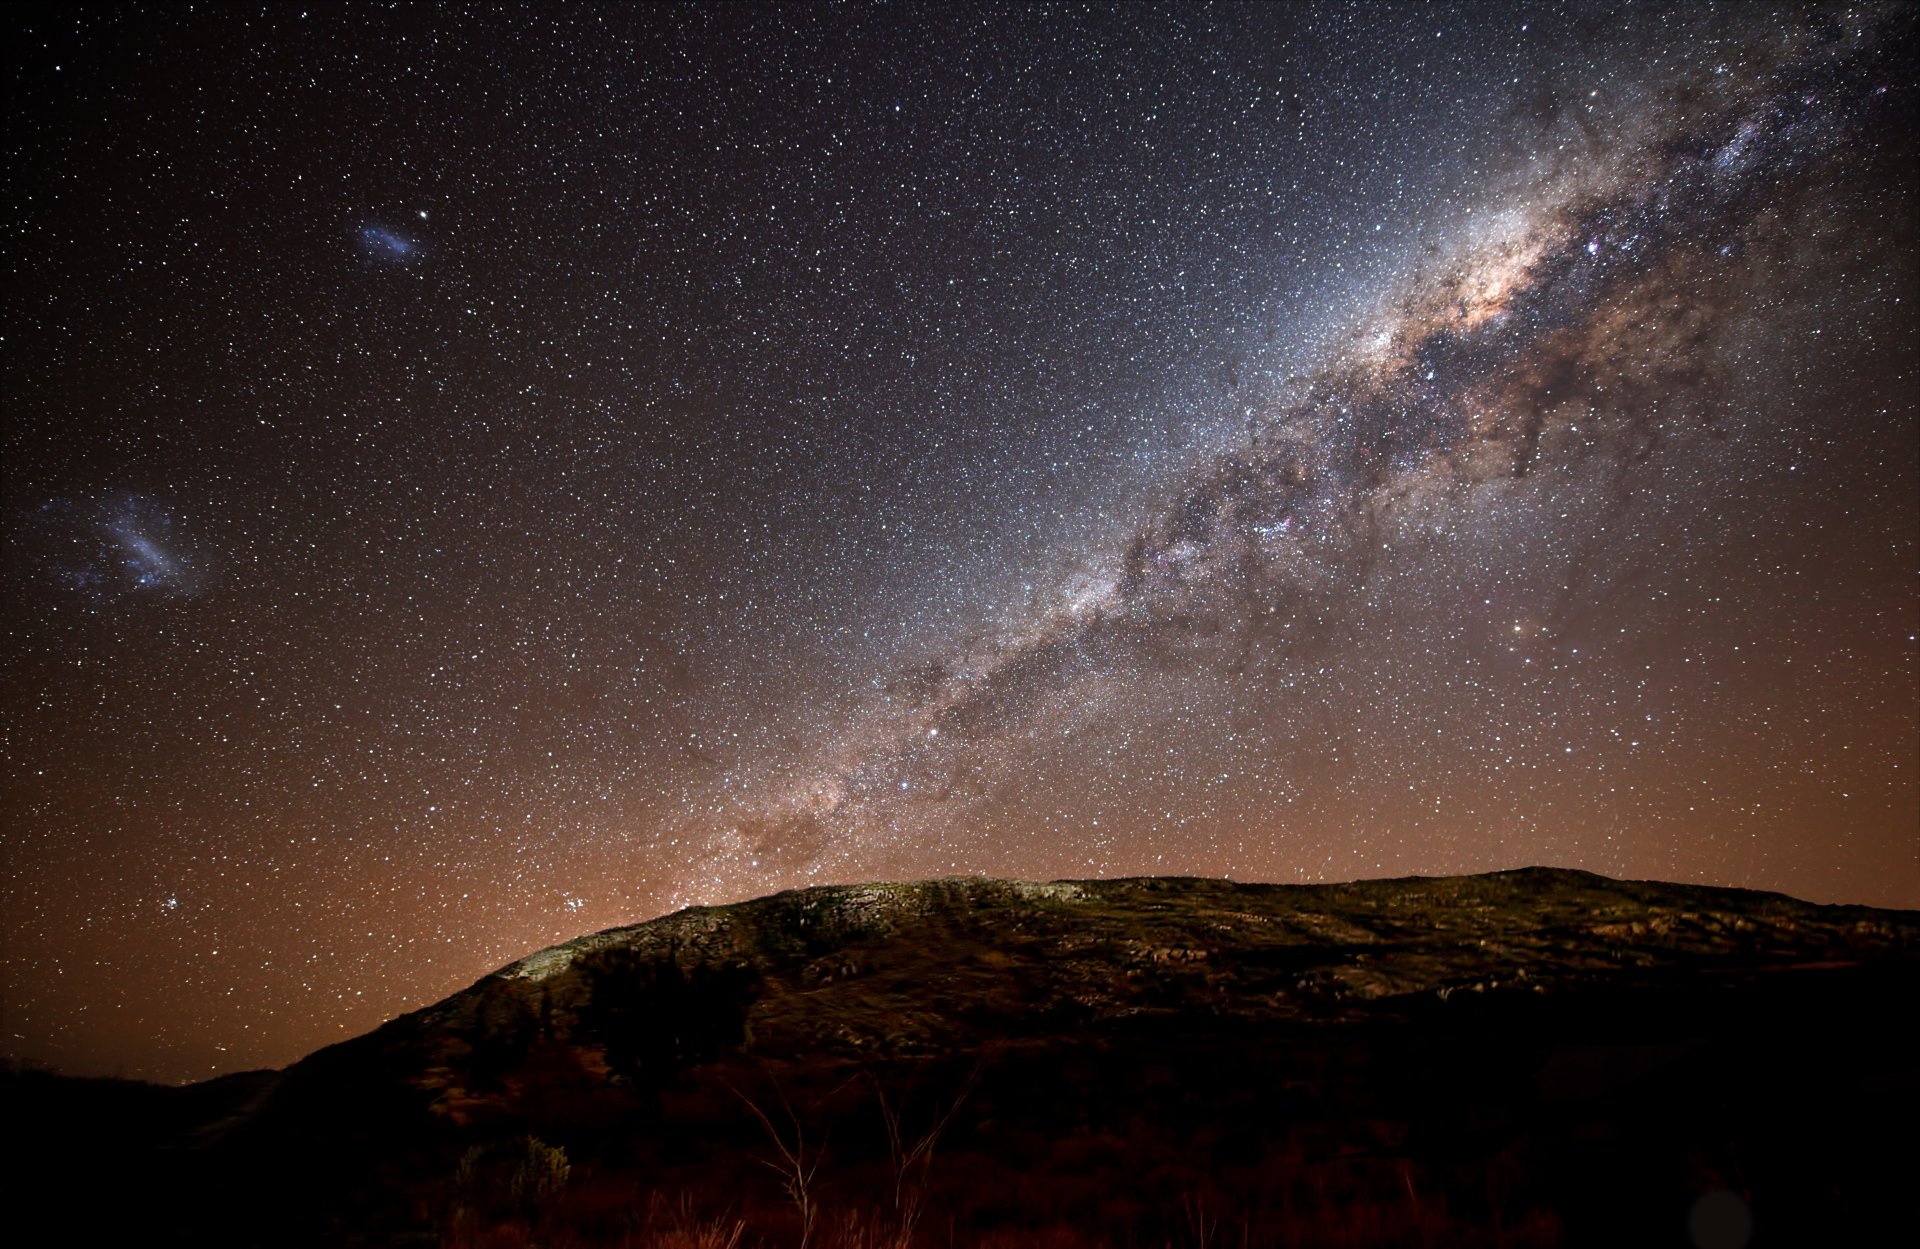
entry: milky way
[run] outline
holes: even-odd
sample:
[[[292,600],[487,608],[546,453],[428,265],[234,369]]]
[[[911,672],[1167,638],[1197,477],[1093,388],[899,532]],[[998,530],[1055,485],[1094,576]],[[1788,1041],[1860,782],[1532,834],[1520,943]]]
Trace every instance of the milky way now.
[[[1455,253],[1436,256],[1288,396],[1249,409],[1246,442],[1201,465],[1128,540],[1061,591],[1059,604],[1015,632],[908,673],[815,773],[717,834],[708,855],[723,890],[755,875],[763,860],[795,857],[807,876],[839,877],[905,838],[918,856],[929,828],[964,839],[1003,787],[1020,784],[1036,742],[1100,736],[1092,724],[1131,721],[1130,738],[1154,721],[1244,702],[1253,691],[1275,700],[1258,714],[1266,730],[1313,736],[1312,716],[1285,703],[1337,650],[1364,647],[1356,622],[1337,619],[1379,589],[1382,555],[1427,560],[1423,530],[1478,525],[1536,474],[1583,512],[1555,543],[1559,582],[1515,633],[1560,660],[1579,652],[1559,644],[1598,567],[1615,562],[1609,523],[1626,515],[1648,459],[1696,455],[1700,439],[1733,437],[1731,407],[1749,403],[1725,338],[1741,332],[1729,302],[1757,302],[1752,266],[1804,264],[1805,226],[1770,220],[1801,180],[1837,179],[1851,145],[1887,121],[1888,73],[1872,32],[1786,42],[1785,57],[1746,89],[1662,116],[1624,152],[1588,132],[1576,152],[1581,174],[1503,188],[1517,212]],[[1237,814],[1284,836],[1296,748],[1266,755],[1282,803],[1240,797]],[[1226,675],[1232,690],[1131,697],[1134,684],[1165,673]],[[1113,836],[1063,810],[1060,820],[1098,850],[1086,866],[1106,868]],[[1297,695],[1331,724],[1345,714],[1322,693]],[[1131,746],[1075,763],[1109,771]],[[1711,387],[1726,401],[1702,407],[1693,394]]]
[[[556,11],[450,16],[423,11],[101,12],[29,22],[13,54],[4,394],[6,737],[0,949],[9,1051],[31,1061],[176,1079],[292,1059],[580,932],[810,883],[974,873],[1033,878],[1166,872],[1289,881],[1556,865],[1883,904],[1920,905],[1920,634],[1913,11],[1903,6],[1331,6],[992,12],[956,6]]]

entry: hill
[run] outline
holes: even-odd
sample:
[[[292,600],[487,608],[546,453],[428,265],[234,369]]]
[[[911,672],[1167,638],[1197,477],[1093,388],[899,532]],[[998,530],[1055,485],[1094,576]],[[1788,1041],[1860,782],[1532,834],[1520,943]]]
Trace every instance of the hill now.
[[[1534,869],[1470,877],[1291,887],[1170,878],[1037,883],[970,879],[807,889],[598,933],[523,958],[448,999],[288,1067],[177,1090],[21,1074],[9,1079],[22,1191],[54,1205],[77,1243],[460,1245],[1106,1245],[1729,1244],[1818,1243],[1868,1231],[1911,1175],[1917,1087],[1904,1015],[1920,986],[1920,913],[1810,904],[1777,895]]]

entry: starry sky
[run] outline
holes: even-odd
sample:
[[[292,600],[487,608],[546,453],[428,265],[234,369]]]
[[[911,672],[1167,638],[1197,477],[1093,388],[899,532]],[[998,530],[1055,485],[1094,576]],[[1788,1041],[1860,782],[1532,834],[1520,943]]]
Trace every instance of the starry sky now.
[[[69,1071],[181,1080],[290,1061],[578,933],[805,884],[976,873],[1034,878],[1162,873],[1308,882],[1547,865],[1920,907],[1920,439],[1917,428],[1915,11],[1900,6],[1355,4],[1153,8],[855,5],[746,8],[53,7],[17,20],[7,59],[4,342],[4,805],[0,807],[0,1028],[8,1055]]]

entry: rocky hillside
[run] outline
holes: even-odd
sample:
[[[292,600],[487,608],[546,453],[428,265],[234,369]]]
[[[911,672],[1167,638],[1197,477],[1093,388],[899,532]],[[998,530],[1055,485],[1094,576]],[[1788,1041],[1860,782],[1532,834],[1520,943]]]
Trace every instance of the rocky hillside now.
[[[1038,884],[983,880],[815,888],[598,933],[524,958],[447,1000],[278,1072],[190,1092],[151,1091],[113,1132],[201,1243],[691,1244],[739,1231],[741,1244],[1700,1244],[1749,1226],[1756,1245],[1832,1233],[1835,1218],[1868,1219],[1912,1159],[1876,1143],[1887,1121],[1913,1123],[1916,1081],[1899,1019],[1920,985],[1920,913],[1811,905],[1778,895],[1607,879],[1586,873],[1535,869],[1472,877],[1290,887],[1162,878]],[[93,1147],[123,1094],[93,1087],[78,1151]],[[40,1088],[26,1099],[56,1137],[76,1090]]]

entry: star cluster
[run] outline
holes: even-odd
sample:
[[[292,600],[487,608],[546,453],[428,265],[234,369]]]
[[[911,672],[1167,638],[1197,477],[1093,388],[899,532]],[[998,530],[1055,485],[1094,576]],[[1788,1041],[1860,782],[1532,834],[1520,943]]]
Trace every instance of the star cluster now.
[[[1917,530],[1913,15],[1902,7],[1332,5],[1005,11],[952,7],[50,12],[30,21],[12,53],[5,326],[5,998],[11,1051],[71,1069],[181,1078],[292,1059],[578,932],[808,883],[979,872],[1017,877],[1167,873],[1298,881],[1552,864],[1894,905],[1920,905]]]

